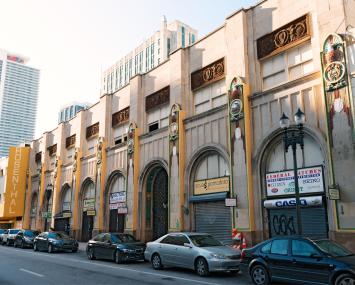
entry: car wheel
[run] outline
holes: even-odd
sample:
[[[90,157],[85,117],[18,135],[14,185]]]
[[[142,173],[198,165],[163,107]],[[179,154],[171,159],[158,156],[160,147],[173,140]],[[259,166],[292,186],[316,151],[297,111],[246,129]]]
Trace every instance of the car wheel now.
[[[33,248],[34,251],[38,251],[37,245],[38,244],[34,243]]]
[[[24,244],[22,240],[21,243],[21,248],[24,249]]]
[[[240,270],[232,270],[231,269],[230,274],[235,274],[239,273]]]
[[[50,243],[48,246],[48,253],[52,253],[53,251],[52,245]]]
[[[122,255],[120,251],[118,250],[116,250],[115,257],[115,262],[118,264],[122,263]]]
[[[196,271],[199,276],[204,277],[209,275],[208,265],[205,259],[203,258],[199,258],[197,261],[196,267]]]
[[[355,277],[353,275],[349,274],[343,274],[339,276],[336,280],[335,285],[351,285],[355,284]]]
[[[164,265],[162,265],[161,259],[159,255],[160,254],[155,254],[152,259],[152,265],[155,270],[159,270],[163,269]]]
[[[95,258],[94,254],[94,250],[91,248],[89,248],[87,255],[89,260],[94,260]]]
[[[74,253],[78,251],[77,247],[76,249],[71,250],[72,253]]]
[[[259,285],[264,285],[269,284],[270,280],[269,279],[268,273],[265,267],[260,265],[256,265],[252,270],[251,275],[252,280],[254,284]]]

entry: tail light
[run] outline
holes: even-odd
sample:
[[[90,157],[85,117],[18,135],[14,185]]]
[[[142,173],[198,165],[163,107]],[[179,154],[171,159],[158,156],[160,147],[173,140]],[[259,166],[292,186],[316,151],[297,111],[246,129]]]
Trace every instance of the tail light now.
[[[243,253],[244,249],[241,253],[241,260],[243,260]]]
[[[146,244],[146,249],[148,246],[148,244]]]

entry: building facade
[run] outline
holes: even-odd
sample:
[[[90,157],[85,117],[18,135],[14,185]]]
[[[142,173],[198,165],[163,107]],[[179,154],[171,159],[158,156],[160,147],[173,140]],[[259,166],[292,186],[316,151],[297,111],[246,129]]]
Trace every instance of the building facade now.
[[[0,157],[8,156],[9,146],[18,145],[20,141],[25,141],[29,142],[34,138],[37,112],[40,73],[39,69],[26,65],[31,58],[19,54],[0,49]]]
[[[292,117],[299,108],[305,113],[304,134],[304,147],[296,149],[302,208],[303,234],[329,237],[354,250],[353,240],[355,236],[354,185],[355,154],[354,149],[354,40],[351,28],[355,24],[351,15],[355,12],[354,3],[340,1],[330,6],[328,2],[295,0],[281,1],[262,1],[247,9],[240,9],[227,16],[224,24],[189,46],[179,46],[161,63],[148,71],[132,75],[128,83],[115,91],[102,95],[99,102],[84,110],[80,110],[71,120],[59,123],[56,129],[31,142],[30,171],[31,181],[28,185],[24,227],[43,229],[47,220],[41,216],[49,208],[53,216],[48,222],[57,229],[65,229],[69,225],[71,234],[83,242],[103,231],[125,231],[144,241],[150,241],[168,232],[195,231],[210,233],[227,244],[231,244],[231,230],[236,227],[246,238],[248,247],[274,236],[298,233],[294,196],[295,191],[292,153],[285,152],[279,120],[283,113],[291,119],[289,133],[299,131]],[[231,203],[236,201],[236,207],[225,207],[226,197]],[[52,193],[49,200],[45,194],[47,189]]]
[[[67,121],[75,116],[78,111],[82,109],[85,109],[91,106],[92,104],[87,102],[83,103],[77,102],[78,101],[73,101],[60,107],[60,111],[58,114],[58,124],[61,122]]]

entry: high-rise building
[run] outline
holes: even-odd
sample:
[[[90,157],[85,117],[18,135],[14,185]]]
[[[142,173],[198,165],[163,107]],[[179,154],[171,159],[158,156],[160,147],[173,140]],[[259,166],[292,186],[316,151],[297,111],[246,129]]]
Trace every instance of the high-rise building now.
[[[8,156],[10,146],[18,145],[22,141],[30,142],[34,137],[36,122],[38,98],[40,74],[40,69],[27,65],[30,58],[19,54],[0,49],[0,157]]]
[[[78,101],[73,101],[60,107],[60,111],[58,114],[58,123],[65,121],[67,121],[75,116],[78,110],[85,109],[91,106],[92,104],[87,102],[83,103],[77,102]]]

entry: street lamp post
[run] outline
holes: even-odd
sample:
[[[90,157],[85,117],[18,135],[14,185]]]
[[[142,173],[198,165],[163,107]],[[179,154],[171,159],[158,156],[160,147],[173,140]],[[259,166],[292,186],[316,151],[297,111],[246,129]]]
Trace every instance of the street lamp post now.
[[[294,173],[295,185],[296,209],[297,217],[298,231],[298,235],[303,235],[302,230],[301,211],[300,206],[299,189],[298,178],[297,159],[296,155],[297,143],[300,144],[302,150],[304,145],[303,125],[305,121],[305,115],[299,108],[294,117],[295,121],[298,126],[299,133],[298,136],[294,136],[294,131],[292,131],[290,139],[287,135],[287,129],[289,128],[290,120],[283,112],[283,114],[279,121],[280,125],[283,130],[283,140],[284,144],[285,152],[289,152],[288,151],[289,146],[292,146],[293,154]]]

